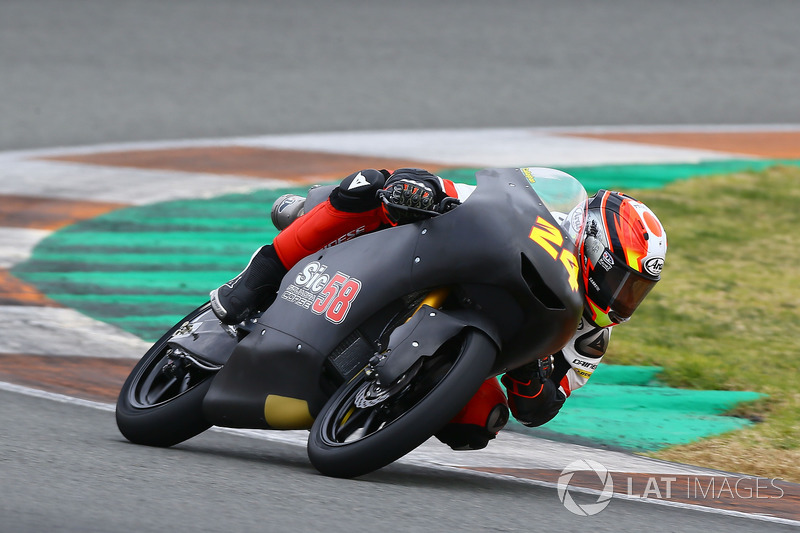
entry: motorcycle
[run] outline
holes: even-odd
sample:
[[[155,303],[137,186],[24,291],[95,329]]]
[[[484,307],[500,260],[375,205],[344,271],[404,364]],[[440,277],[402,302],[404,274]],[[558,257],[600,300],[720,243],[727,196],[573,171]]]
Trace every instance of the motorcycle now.
[[[560,350],[575,332],[583,309],[576,244],[585,225],[586,191],[573,177],[553,169],[532,168],[479,170],[476,188],[464,202],[443,202],[439,210],[418,212],[419,220],[361,236],[310,255],[289,270],[270,306],[234,327],[221,324],[207,303],[191,313],[159,339],[137,364],[121,389],[116,408],[116,421],[122,434],[133,443],[170,447],[215,426],[270,430],[309,429],[308,457],[320,473],[336,477],[356,477],[379,469],[407,454],[436,433],[464,407],[485,380]]]

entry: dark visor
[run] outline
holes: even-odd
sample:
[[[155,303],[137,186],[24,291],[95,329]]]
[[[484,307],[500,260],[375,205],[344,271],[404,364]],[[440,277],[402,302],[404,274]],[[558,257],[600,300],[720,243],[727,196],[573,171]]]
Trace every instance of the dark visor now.
[[[589,297],[598,305],[603,308],[609,308],[622,318],[629,318],[655,285],[658,279],[647,276],[634,270],[627,265],[613,259],[609,262],[611,255],[607,250],[602,254],[603,258],[593,265],[588,272],[589,282]]]

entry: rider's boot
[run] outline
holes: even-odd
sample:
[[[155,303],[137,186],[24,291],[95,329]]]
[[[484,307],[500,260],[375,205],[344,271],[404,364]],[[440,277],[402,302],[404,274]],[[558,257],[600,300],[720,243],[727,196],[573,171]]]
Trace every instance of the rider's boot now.
[[[226,324],[237,324],[256,311],[264,309],[270,304],[286,271],[303,258],[326,247],[374,230],[384,224],[390,223],[379,202],[376,198],[376,192],[383,187],[386,176],[377,170],[365,170],[349,176],[330,194],[329,198],[304,214],[305,202],[301,196],[284,195],[273,205],[272,218],[281,231],[270,245],[263,246],[254,254],[246,268],[235,278],[210,293],[212,308],[219,319]]]
[[[497,379],[491,378],[483,383],[480,388],[463,409],[443,428],[435,434],[438,439],[455,450],[476,450],[485,448],[490,440],[495,438],[497,434],[506,424],[509,418],[509,411],[506,397]]]
[[[254,312],[265,308],[271,303],[282,279],[287,270],[281,262],[273,246],[265,245],[255,252],[246,268],[236,277],[210,293],[210,299],[213,312],[224,324],[237,324]]]

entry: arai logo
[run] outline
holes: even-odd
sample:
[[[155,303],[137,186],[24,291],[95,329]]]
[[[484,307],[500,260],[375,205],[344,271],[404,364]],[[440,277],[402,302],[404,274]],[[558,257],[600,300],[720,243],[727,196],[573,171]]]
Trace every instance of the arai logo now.
[[[653,276],[657,276],[661,273],[663,266],[664,262],[664,258],[659,257],[655,257],[645,261],[644,268],[647,273]]]

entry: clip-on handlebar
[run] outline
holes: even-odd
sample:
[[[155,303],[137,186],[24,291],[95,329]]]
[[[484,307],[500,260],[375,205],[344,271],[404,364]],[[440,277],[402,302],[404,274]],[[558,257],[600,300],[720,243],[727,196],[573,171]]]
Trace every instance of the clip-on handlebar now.
[[[389,200],[387,191],[383,189],[377,192],[377,196],[384,204],[390,212],[394,210],[421,215],[429,218],[441,215],[453,209],[462,203],[458,198],[449,197],[445,198],[431,210],[427,210],[409,206],[394,203]]]

